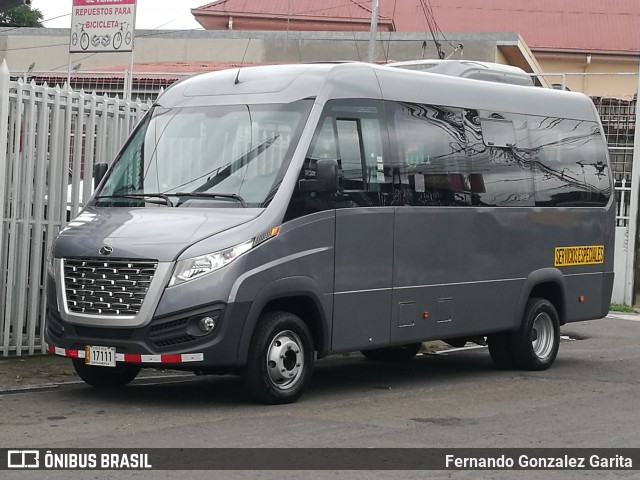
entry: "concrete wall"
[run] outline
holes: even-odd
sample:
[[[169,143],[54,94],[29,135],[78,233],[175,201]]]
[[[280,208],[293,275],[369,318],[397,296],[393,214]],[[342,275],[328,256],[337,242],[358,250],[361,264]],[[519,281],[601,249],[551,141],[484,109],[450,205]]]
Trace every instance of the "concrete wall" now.
[[[368,33],[346,32],[288,32],[194,31],[136,31],[135,44],[135,62],[242,61],[249,63],[332,61],[339,60],[366,60],[368,49]],[[4,33],[0,32],[0,61],[5,58],[12,71],[24,71],[34,62],[34,71],[57,71],[66,72],[68,60],[69,29],[35,29],[21,28]],[[424,33],[379,33],[375,56],[376,60],[407,60],[425,58],[437,58],[437,50],[430,36]],[[442,42],[443,51],[448,57],[459,42],[464,45],[463,58],[484,61],[496,61],[497,45],[517,45],[518,35],[513,33],[462,33],[458,34],[447,34],[450,43]],[[81,63],[81,72],[98,67],[129,64],[131,55],[124,53],[79,54],[72,55],[72,65]],[[451,58],[460,58],[460,54],[456,52]]]

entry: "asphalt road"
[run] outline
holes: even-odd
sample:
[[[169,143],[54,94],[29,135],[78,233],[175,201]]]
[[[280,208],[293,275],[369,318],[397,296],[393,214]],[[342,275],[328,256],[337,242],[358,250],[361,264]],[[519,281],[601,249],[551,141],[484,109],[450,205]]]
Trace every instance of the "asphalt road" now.
[[[568,447],[605,448],[640,447],[640,347],[640,321],[609,318],[565,326],[562,333],[576,340],[563,341],[555,365],[546,372],[499,371],[493,365],[485,348],[434,355],[421,355],[406,365],[373,363],[360,356],[332,357],[318,362],[311,387],[297,404],[281,406],[256,405],[248,400],[237,377],[188,377],[175,381],[148,378],[119,391],[104,392],[76,383],[38,391],[0,394],[0,446],[5,448],[210,447],[485,447]],[[459,471],[437,472],[333,472],[237,472],[189,472],[188,478],[434,478],[640,478],[640,472],[477,472]],[[185,478],[184,472],[89,472],[3,472],[2,478]]]

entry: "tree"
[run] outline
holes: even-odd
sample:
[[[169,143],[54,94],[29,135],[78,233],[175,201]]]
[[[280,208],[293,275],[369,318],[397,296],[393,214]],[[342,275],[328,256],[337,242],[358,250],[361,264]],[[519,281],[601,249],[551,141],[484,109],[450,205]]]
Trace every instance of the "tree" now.
[[[27,6],[22,5],[0,14],[0,25],[22,27],[43,27],[41,20],[43,20],[43,15],[40,10]]]

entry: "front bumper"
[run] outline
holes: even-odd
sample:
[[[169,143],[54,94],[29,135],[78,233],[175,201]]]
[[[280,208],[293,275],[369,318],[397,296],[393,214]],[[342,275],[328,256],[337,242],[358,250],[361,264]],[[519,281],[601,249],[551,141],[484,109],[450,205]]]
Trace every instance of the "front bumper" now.
[[[116,353],[116,362],[126,363],[147,364],[175,364],[195,362],[202,362],[204,359],[204,353],[180,354],[172,354],[150,355],[132,354]],[[71,350],[53,346],[48,344],[47,349],[49,353],[65,357],[81,359],[85,359],[86,353],[84,350]]]
[[[140,364],[144,367],[156,367],[160,365],[176,369],[208,371],[223,368],[233,368],[237,366],[239,344],[246,317],[251,304],[234,303],[209,305],[167,316],[152,319],[148,325],[139,328],[107,327],[96,327],[65,322],[52,307],[47,310],[45,330],[45,339],[50,353],[71,358],[84,358],[86,345],[116,347],[116,362]],[[204,315],[209,316],[217,316],[218,324],[211,333],[204,335],[194,335],[193,320]]]

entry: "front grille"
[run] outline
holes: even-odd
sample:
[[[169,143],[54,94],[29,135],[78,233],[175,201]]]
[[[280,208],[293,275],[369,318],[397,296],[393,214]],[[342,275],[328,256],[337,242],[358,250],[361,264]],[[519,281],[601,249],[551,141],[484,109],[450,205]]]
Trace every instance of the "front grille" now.
[[[135,315],[139,313],[157,267],[157,261],[108,260],[98,259],[64,259],[64,274],[67,309],[72,312],[99,315]]]
[[[151,326],[150,330],[152,334],[156,332],[164,331],[169,329],[174,330],[184,326],[188,323],[188,318],[181,318],[183,319],[173,320],[168,322],[157,324]]]
[[[173,320],[166,322],[153,325],[150,329],[149,340],[159,347],[164,347],[182,344],[195,340],[196,338],[188,333],[187,330],[188,318],[183,318],[181,319]]]
[[[74,328],[77,335],[81,337],[85,337],[99,339],[128,340],[132,337],[134,330],[130,328],[129,329],[119,328],[102,328],[78,326],[76,325]]]
[[[165,347],[178,345],[196,340],[196,337],[189,335],[182,335],[184,336],[176,337],[164,340],[159,340],[154,342],[156,346],[161,347]]]

